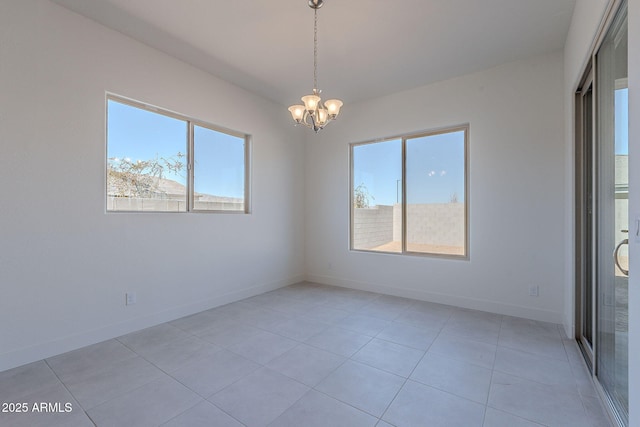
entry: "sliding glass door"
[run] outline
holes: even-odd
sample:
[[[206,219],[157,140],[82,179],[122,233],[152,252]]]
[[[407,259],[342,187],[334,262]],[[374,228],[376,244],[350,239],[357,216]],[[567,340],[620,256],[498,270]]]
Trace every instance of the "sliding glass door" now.
[[[627,66],[627,8],[623,8],[613,22],[596,56],[596,118],[597,136],[595,153],[596,157],[596,278],[595,286],[598,291],[598,301],[596,314],[597,324],[596,376],[603,387],[621,420],[625,425],[629,408],[628,395],[628,197],[628,105]]]
[[[622,426],[628,425],[629,400],[628,395],[628,191],[629,184],[628,153],[627,18],[626,2],[622,2],[617,15],[612,19],[608,29],[595,53],[581,86],[576,95],[576,267],[577,339],[588,363],[609,405],[610,412]]]

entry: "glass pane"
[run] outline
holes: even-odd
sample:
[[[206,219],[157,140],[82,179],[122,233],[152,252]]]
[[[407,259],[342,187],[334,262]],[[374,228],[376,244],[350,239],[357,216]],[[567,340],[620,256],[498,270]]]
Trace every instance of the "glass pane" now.
[[[599,298],[597,316],[597,369],[596,374],[623,421],[627,419],[629,407],[628,394],[628,276],[623,270],[627,270],[628,206],[628,101],[627,78],[627,27],[626,8],[616,18],[596,57],[597,67],[596,95],[597,101],[597,190],[597,232],[596,249],[597,261],[596,284]],[[612,256],[616,247],[620,247],[618,260],[622,268],[618,268]]]
[[[194,126],[194,209],[212,211],[245,211],[245,138],[235,136],[200,126]]]
[[[424,253],[450,255],[465,255],[466,230],[465,213],[465,130],[453,132],[408,139],[406,143],[406,229],[407,251]]]
[[[107,148],[107,211],[154,211],[185,212],[187,204],[186,170],[187,122],[118,102],[110,99],[108,103]]]
[[[402,234],[402,141],[398,139],[382,142],[353,146],[352,157],[353,161],[352,190],[353,211],[352,226],[352,249],[391,252],[402,252],[401,238]]]

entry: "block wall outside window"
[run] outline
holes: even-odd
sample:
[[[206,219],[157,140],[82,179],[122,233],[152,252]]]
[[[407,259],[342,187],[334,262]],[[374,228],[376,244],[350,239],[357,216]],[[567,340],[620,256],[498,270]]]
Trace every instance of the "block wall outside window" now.
[[[377,142],[351,144],[351,250],[408,254],[425,254],[467,258],[468,254],[467,151],[468,125],[453,128],[393,138]]]

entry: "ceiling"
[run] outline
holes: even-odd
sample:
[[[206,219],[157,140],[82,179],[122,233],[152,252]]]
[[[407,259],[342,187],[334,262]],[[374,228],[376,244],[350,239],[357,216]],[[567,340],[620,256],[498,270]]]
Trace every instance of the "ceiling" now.
[[[504,63],[561,49],[567,35],[575,0],[325,0],[325,6],[319,10],[318,84],[325,98],[340,98],[347,104],[393,93],[492,67]],[[311,92],[313,84],[313,11],[304,0],[53,0],[57,3],[237,85],[283,105],[299,104],[299,97]]]

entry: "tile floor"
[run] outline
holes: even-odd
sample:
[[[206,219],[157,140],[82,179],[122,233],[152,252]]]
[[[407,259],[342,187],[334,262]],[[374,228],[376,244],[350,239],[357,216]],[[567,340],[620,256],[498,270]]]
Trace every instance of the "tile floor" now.
[[[29,402],[29,413],[0,413],[0,426],[249,426],[338,427],[379,426],[513,427],[524,426],[609,426],[575,342],[564,338],[558,325],[347,289],[301,283],[0,373],[0,402]],[[33,402],[71,403],[72,412],[32,413]]]

